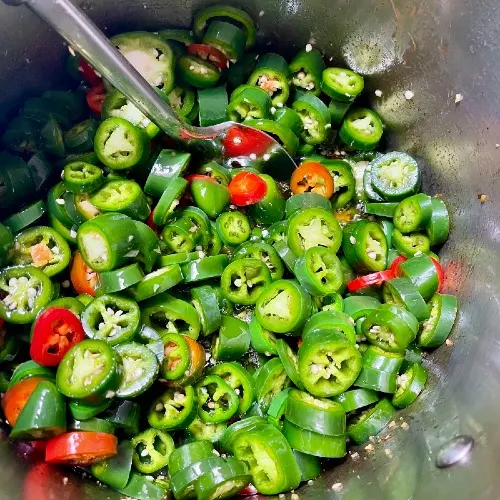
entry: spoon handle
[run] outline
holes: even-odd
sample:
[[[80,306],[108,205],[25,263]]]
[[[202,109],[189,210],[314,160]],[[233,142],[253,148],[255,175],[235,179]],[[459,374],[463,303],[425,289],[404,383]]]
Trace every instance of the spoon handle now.
[[[44,20],[66,40],[71,47],[83,55],[102,76],[131,101],[150,119],[172,138],[182,140],[186,133],[190,134],[195,132],[194,128],[180,121],[176,114],[168,104],[164,102],[151,86],[117,49],[112,44],[102,32],[80,8],[72,4],[70,0],[3,0],[7,3],[19,5],[23,3]]]

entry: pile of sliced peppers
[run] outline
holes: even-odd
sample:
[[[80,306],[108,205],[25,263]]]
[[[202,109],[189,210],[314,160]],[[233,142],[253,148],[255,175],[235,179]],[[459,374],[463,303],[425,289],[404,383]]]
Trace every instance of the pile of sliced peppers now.
[[[276,137],[300,165],[284,183],[261,171],[260,157],[267,149],[252,132],[231,129],[224,143],[232,157],[246,158],[242,165],[228,165],[218,158],[202,161],[176,149],[160,129],[78,55],[69,57],[68,70],[81,83],[77,91],[50,91],[27,101],[1,137],[0,208],[0,403],[12,437],[43,444],[46,463],[86,467],[95,478],[129,498],[158,500],[170,493],[177,499],[215,500],[248,493],[281,495],[320,475],[322,459],[345,457],[347,443],[361,444],[384,430],[398,409],[410,406],[425,388],[427,372],[421,351],[440,347],[449,336],[457,315],[457,298],[443,292],[445,274],[436,252],[448,237],[450,225],[446,202],[420,192],[420,166],[405,152],[374,153],[384,129],[376,112],[353,104],[364,88],[363,77],[346,68],[327,67],[319,50],[308,46],[288,62],[279,54],[255,54],[256,25],[246,13],[233,7],[211,6],[195,15],[193,31],[167,29],[157,33],[131,32],[113,37],[113,42],[183,120],[203,127],[229,120],[250,124]]]

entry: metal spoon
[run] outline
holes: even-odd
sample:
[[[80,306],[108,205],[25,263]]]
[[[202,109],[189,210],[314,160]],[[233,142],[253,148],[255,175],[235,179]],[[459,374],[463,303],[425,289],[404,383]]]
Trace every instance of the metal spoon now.
[[[79,7],[75,6],[68,0],[2,0],[9,5],[20,5],[24,4],[51,26],[105,78],[117,89],[125,95],[143,113],[172,138],[185,145],[187,149],[203,157],[212,157],[221,156],[227,166],[238,167],[253,166],[280,179],[287,179],[296,166],[293,160],[280,144],[267,134],[247,126],[233,122],[226,122],[210,127],[193,127],[181,121],[169,105],[163,101],[150,85]],[[223,140],[229,129],[236,127],[243,129],[250,129],[253,134],[261,134],[263,143],[269,145],[264,154],[258,155],[257,159],[244,156],[232,157],[225,151]]]

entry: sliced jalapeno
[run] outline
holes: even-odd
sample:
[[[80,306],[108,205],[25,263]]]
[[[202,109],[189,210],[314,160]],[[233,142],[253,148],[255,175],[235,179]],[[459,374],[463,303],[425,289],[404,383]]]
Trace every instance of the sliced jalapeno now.
[[[375,191],[388,201],[399,201],[416,193],[420,186],[420,172],[418,164],[412,157],[405,153],[396,152],[392,152],[380,156],[370,163],[371,182]]]
[[[412,257],[419,253],[428,253],[430,250],[430,240],[425,234],[417,232],[404,235],[398,230],[394,228],[392,242],[397,251],[402,255],[408,258]]]
[[[155,399],[151,405],[147,416],[150,426],[157,429],[166,430],[174,430],[187,428],[195,418],[197,413],[197,409],[195,397],[195,392],[192,386],[189,385],[184,387],[171,388]]]
[[[65,396],[96,404],[104,400],[110,391],[115,392],[120,381],[118,357],[114,350],[105,341],[88,339],[74,345],[65,355],[57,368],[56,382],[58,390]]]
[[[215,65],[201,58],[194,55],[182,55],[177,61],[176,73],[180,84],[187,86],[191,86],[202,89],[212,87],[216,85],[220,77],[220,71]]]
[[[152,167],[146,182],[144,189],[146,193],[159,198],[168,187],[173,179],[177,178],[183,175],[189,164],[191,156],[189,153],[181,152],[168,149],[163,149],[156,159]]]
[[[115,36],[110,40],[134,66],[136,64],[138,70],[142,75],[152,86],[160,88],[164,92],[168,94],[174,86],[174,55],[168,43],[164,41],[161,37],[152,33],[138,31],[120,34]]]
[[[341,293],[332,293],[334,294],[329,294],[321,298],[321,308],[320,306],[321,311],[334,311],[343,312],[344,308],[344,300],[340,294]]]
[[[131,340],[139,328],[140,314],[139,308],[135,302],[124,297],[108,295],[102,295],[91,302],[82,314],[82,324],[87,335],[91,338],[105,340],[111,345],[115,345],[128,340]]]
[[[431,198],[432,210],[432,214],[427,226],[426,231],[429,238],[431,246],[442,244],[447,240],[449,233],[450,225],[449,214],[445,203],[441,200],[437,198]]]
[[[246,323],[236,317],[221,315],[221,325],[218,336],[214,337],[212,350],[213,356],[216,360],[227,361],[231,361],[239,359],[247,352],[250,345],[250,335],[248,327]]]
[[[429,302],[430,314],[430,318],[422,323],[418,336],[418,345],[422,347],[431,348],[438,347],[444,343],[450,333],[456,318],[458,308],[457,299],[455,296],[436,293]]]
[[[298,427],[322,434],[325,436],[344,436],[346,431],[346,414],[344,408],[338,403],[325,399],[316,398],[305,392],[294,389],[292,389],[289,394],[285,415],[287,420]]]
[[[201,39],[207,27],[208,23],[211,19],[223,19],[239,26],[242,28],[246,35],[245,47],[249,49],[255,44],[256,36],[256,30],[255,25],[251,17],[245,12],[235,7],[224,5],[214,5],[201,10],[195,15],[193,26],[193,30],[197,38]]]
[[[378,401],[379,398],[376,392],[368,389],[352,389],[354,390],[347,391],[339,395],[334,397],[334,400],[342,405],[346,413],[349,413],[356,410],[370,405]]]
[[[219,442],[221,438],[227,427],[227,423],[225,422],[216,424],[208,423],[203,422],[198,416],[194,420],[187,429],[188,439],[202,440],[206,440],[215,443]]]
[[[213,375],[209,375],[204,377],[197,383],[195,388],[198,405],[198,413],[201,420],[206,423],[219,423],[227,421],[238,411],[239,401],[237,394],[224,380],[217,376]]]
[[[257,301],[255,312],[258,320],[262,327],[270,331],[280,333],[286,333],[298,330],[304,325],[312,310],[312,302],[311,298],[297,282],[290,280],[277,280],[266,287]]]
[[[225,212],[218,216],[216,222],[217,230],[223,242],[227,245],[231,245],[233,246],[241,244],[249,238],[251,229],[248,217],[240,212]]]
[[[233,446],[235,457],[247,463],[253,478],[252,483],[261,494],[273,495],[299,487],[301,475],[289,444],[281,432],[270,424],[253,430],[248,430],[237,438]],[[271,468],[266,465],[271,463],[275,466]]]
[[[254,374],[256,397],[264,412],[266,412],[274,396],[290,385],[290,380],[284,367],[279,358],[272,358]]]
[[[227,209],[230,202],[231,195],[229,189],[225,186],[213,181],[209,179],[194,179],[191,183],[191,193],[194,201],[198,208],[202,210],[210,217],[215,218]]]
[[[15,248],[13,256],[13,263],[17,265],[29,265],[41,270],[49,277],[59,273],[67,267],[71,258],[71,251],[68,244],[58,232],[50,227],[40,226],[27,229],[15,237]]]
[[[134,337],[134,341],[144,345],[154,353],[158,360],[160,364],[163,362],[164,356],[164,346],[162,341],[158,333],[154,330],[146,325],[142,325],[142,326],[138,333]]]
[[[68,405],[71,415],[74,419],[83,421],[91,419],[100,414],[109,408],[112,403],[112,399],[107,399],[102,402],[94,405],[78,400],[71,400]]]
[[[73,421],[69,422],[67,428],[70,430],[84,431],[95,432],[101,432],[109,434],[114,434],[115,428],[113,424],[106,420],[99,418],[93,417],[86,420],[78,420],[74,419]]]
[[[144,131],[149,138],[154,138],[160,131],[157,125],[155,124],[148,118],[131,102],[120,92],[116,90],[111,90],[106,96],[102,105],[101,118],[106,119],[112,117],[122,118],[128,121],[140,129]],[[157,89],[157,93],[165,100],[165,93]]]
[[[161,252],[160,247],[160,241],[157,234],[147,225],[139,221],[133,221],[136,233],[136,236],[132,234],[127,237],[127,239],[131,244],[137,236],[139,251],[136,257],[137,260],[142,263],[145,272],[150,273],[154,266]]]
[[[405,372],[398,376],[397,381],[397,387],[392,400],[392,404],[397,408],[404,408],[412,404],[423,390],[427,381],[427,371],[421,364],[414,364],[408,368]]]
[[[40,136],[42,140],[44,150],[47,152],[60,157],[64,157],[66,153],[62,130],[54,116],[50,116],[45,124],[40,131]]]
[[[118,428],[123,429],[126,435],[131,436],[135,436],[139,431],[140,407],[138,403],[127,400],[119,401],[118,399],[117,403],[112,406],[103,413],[103,418],[114,424]]]
[[[236,250],[232,257],[232,261],[234,261],[246,258],[259,259],[265,263],[270,271],[272,280],[282,279],[283,273],[283,265],[279,256],[275,249],[269,244],[259,241],[253,242],[246,242],[236,249]]]
[[[8,267],[0,270],[0,317],[7,322],[17,324],[28,324],[33,322],[39,312],[52,300],[53,286],[49,278],[44,272],[33,266],[28,265],[24,266]]]
[[[132,219],[123,214],[113,213],[107,213],[99,216],[82,224],[78,230],[77,237],[78,248],[85,262],[89,267],[97,272],[109,271],[128,263],[139,255],[140,241],[137,234],[137,227]]]
[[[275,395],[271,401],[266,416],[268,423],[272,425],[281,431],[283,426],[283,421],[287,405],[288,397],[289,393],[292,389],[288,387]]]
[[[67,191],[74,193],[85,193],[90,192],[100,187],[104,182],[104,178],[102,170],[100,168],[88,163],[82,162],[74,162],[67,164],[64,168],[64,186]]]
[[[382,203],[378,202],[376,203],[365,203],[364,208],[365,213],[382,217],[387,217],[391,218],[394,216],[396,208],[399,204],[395,202],[387,203]]]
[[[223,21],[217,20],[213,20],[209,25],[207,30],[203,38],[203,43],[212,46],[219,50],[230,60],[234,62],[241,58],[245,50],[246,38],[245,32],[233,24]]]
[[[315,330],[305,337],[299,351],[299,375],[306,390],[315,396],[324,397],[331,397],[342,393],[355,381],[361,369],[361,355],[356,347],[338,330],[329,331]]]
[[[273,53],[269,53],[260,57],[253,71],[248,80],[248,84],[257,86],[268,93],[274,106],[284,105],[288,99],[290,92],[288,80],[289,70],[287,62],[281,55]]]
[[[226,463],[214,467],[213,469],[199,477],[195,484],[195,490],[198,500],[211,500],[214,498],[228,498],[235,495],[249,485],[252,477],[248,472],[248,467],[242,462],[232,457],[226,459]]]
[[[212,287],[207,285],[202,286],[191,289],[192,304],[198,312],[200,318],[202,331],[203,335],[208,335],[218,330],[221,325],[221,316],[216,293]]]
[[[112,170],[121,170],[128,169],[134,166],[144,159],[144,155],[149,152],[149,139],[145,133],[125,119],[112,117],[102,122],[97,131],[95,136],[94,143],[95,151],[100,161]]]
[[[173,440],[167,432],[157,429],[150,428],[133,437],[131,441],[134,449],[132,461],[135,468],[140,472],[144,474],[150,474],[159,470],[168,465],[169,457],[175,447]]]
[[[64,142],[67,148],[73,153],[85,153],[93,149],[94,140],[99,124],[97,120],[91,118],[83,121],[75,125],[64,133]]]
[[[46,211],[46,208],[44,202],[40,200],[32,204],[7,218],[2,222],[3,226],[9,230],[14,234],[26,228],[42,217]],[[4,239],[8,242],[11,238],[3,232],[0,237],[1,246],[5,244]],[[1,263],[1,256],[0,261]]]
[[[294,272],[296,277],[303,288],[309,293],[314,296],[323,296],[335,292],[340,289],[343,283],[343,271],[339,260],[334,251],[330,248],[312,247],[306,250],[305,254],[297,258],[294,265]]]
[[[308,51],[304,49],[298,52],[289,64],[290,71],[292,75],[292,83],[296,89],[319,96],[321,92],[321,83],[322,73],[325,68],[325,64],[319,51],[313,48],[312,50]]]
[[[426,227],[430,221],[432,216],[432,201],[431,197],[423,193],[419,193],[402,200],[397,206],[394,213],[394,226],[403,233],[410,233]]]
[[[292,109],[298,113],[302,120],[304,130],[301,135],[302,140],[307,144],[320,144],[327,138],[331,124],[331,118],[327,107],[317,96],[310,94],[303,94],[293,102]]]
[[[188,443],[175,449],[170,456],[169,463],[169,473],[172,477],[177,473],[193,464],[214,456],[214,446],[208,441],[193,441],[195,442]]]
[[[277,137],[278,141],[282,144],[285,150],[292,156],[294,156],[297,150],[299,143],[297,136],[282,124],[278,122],[268,119],[247,119],[245,122],[246,125],[256,128],[272,136]],[[275,174],[279,174],[279,172],[275,172]]]
[[[383,295],[385,303],[393,304],[405,307],[410,313],[412,313],[419,322],[428,319],[430,314],[424,299],[417,288],[409,278],[395,278],[383,284]]]
[[[353,102],[343,102],[337,101],[332,99],[328,105],[328,109],[330,114],[331,120],[332,125],[336,125],[340,124],[343,120],[352,103]]]
[[[371,343],[389,352],[404,352],[407,346],[415,339],[419,325],[417,320],[412,314],[402,307],[388,304],[384,304],[377,309],[371,312],[362,323],[362,332]]]
[[[310,192],[303,192],[305,193],[295,194],[286,200],[286,217],[289,218],[298,212],[311,208],[322,208],[328,211],[332,211],[332,204],[328,199],[318,193]]]
[[[212,470],[217,466],[225,465],[225,461],[220,457],[213,456],[212,451],[210,456],[201,459],[186,466],[175,473],[171,473],[171,488],[176,500],[183,500],[191,498],[195,498],[195,485],[200,477],[204,474]],[[197,443],[195,442],[183,446],[187,446]]]
[[[99,278],[97,294],[102,293],[106,294],[119,292],[128,288],[134,285],[142,280],[144,276],[139,264],[135,263],[116,270],[99,273]]]
[[[363,367],[359,375],[354,383],[355,386],[380,392],[392,394],[396,391],[397,374],[383,371],[373,368]]]
[[[131,473],[133,451],[133,447],[130,441],[126,440],[119,443],[116,456],[112,458],[92,465],[90,469],[94,477],[105,484],[118,489],[125,488],[129,480]]]
[[[381,271],[386,269],[387,251],[387,241],[384,233],[379,225],[373,222],[363,221],[358,221],[347,224],[344,228],[343,232],[342,247],[346,258],[348,262],[352,267],[361,272],[374,271]]]
[[[216,255],[203,258],[200,260],[194,260],[181,265],[181,269],[184,276],[184,283],[191,283],[213,278],[219,278],[228,264],[228,257],[222,254],[220,255]]]
[[[393,418],[396,412],[396,410],[387,399],[382,399],[374,406],[364,411],[353,419],[350,422],[347,428],[347,435],[357,444],[362,444],[367,441],[371,436],[375,436],[381,432],[389,423]]]
[[[143,323],[153,328],[159,333],[161,337],[168,333],[177,333],[189,336],[194,339],[198,338],[201,327],[200,320],[194,307],[186,301],[175,298],[166,293],[162,293],[155,296],[142,303],[141,318]]]
[[[125,214],[134,219],[143,221],[146,220],[150,213],[150,209],[145,194],[136,182],[129,180],[116,180],[107,183],[90,198],[90,202],[99,210],[103,212],[116,212]]]
[[[339,133],[339,137],[347,146],[366,151],[372,150],[376,148],[383,134],[383,124],[380,118],[374,111],[364,108],[356,108],[348,111],[342,123]]]
[[[253,315],[249,325],[250,336],[252,348],[259,353],[269,356],[273,354],[275,355],[277,354],[276,343],[276,336],[272,332],[262,328],[255,315]]]
[[[181,282],[183,278],[179,264],[174,264],[169,266],[159,268],[159,269],[142,277],[141,280],[129,288],[128,292],[135,301],[139,302],[150,298],[156,295],[164,292]]]
[[[239,399],[238,414],[242,415],[248,411],[254,400],[255,394],[253,381],[249,373],[239,363],[233,362],[221,363],[211,368],[208,372],[209,375],[216,375],[226,382],[235,392]]]
[[[348,314],[338,311],[328,311],[321,311],[314,314],[309,318],[304,326],[301,336],[305,337],[316,330],[336,329],[343,333],[348,340],[354,344],[356,343],[356,334],[354,328],[354,324]]]
[[[13,439],[47,439],[62,434],[66,429],[66,407],[63,396],[57,389],[53,382],[46,380],[40,380],[40,381],[25,403],[14,424],[10,436]]]
[[[157,226],[162,227],[166,224],[169,218],[173,213],[175,208],[179,205],[179,201],[187,189],[188,183],[185,179],[180,177],[172,179],[168,186],[163,192],[153,213],[153,221]],[[167,231],[166,236],[174,240],[171,244],[169,239],[169,245],[174,249],[190,246],[190,242],[189,235],[185,235],[184,228],[181,223],[180,228],[176,227]]]
[[[300,452],[296,450],[293,450],[294,455],[298,466],[301,472],[301,481],[304,482],[316,479],[321,473],[321,467],[320,458]]]
[[[255,304],[265,287],[270,284],[272,280],[270,272],[266,264],[262,260],[251,258],[243,258],[232,262],[226,268],[222,274],[221,281],[222,290],[225,296],[232,302],[237,304],[250,305]]]
[[[428,255],[421,255],[410,258],[405,261],[400,263],[398,269],[398,275],[402,276],[411,280],[425,300],[429,300],[437,292],[439,284],[439,279],[437,271],[433,261]]]
[[[267,92],[259,88],[249,85],[242,85],[235,89],[231,95],[230,102],[227,108],[227,115],[230,120],[240,122],[248,118],[253,119],[257,119],[268,118],[270,114],[271,100]]]
[[[332,214],[323,208],[309,208],[293,215],[290,220],[287,231],[288,241],[288,245],[296,256],[303,255],[307,249],[317,246],[329,248],[336,252],[340,247],[342,236],[342,231],[338,222]]]
[[[134,342],[118,344],[115,349],[120,356],[122,362],[123,372],[121,381],[116,391],[116,395],[121,398],[133,398],[146,391],[153,383],[158,375],[159,365],[157,358],[153,352],[145,346]]]
[[[336,101],[345,102],[349,102],[354,100],[362,91],[364,87],[364,81],[362,76],[348,69],[342,68],[331,67],[324,70],[322,74],[322,91]]]
[[[289,421],[285,419],[283,429],[283,433],[292,448],[301,452],[311,455],[327,458],[340,458],[346,455],[346,436],[327,436],[301,428],[293,424]]]

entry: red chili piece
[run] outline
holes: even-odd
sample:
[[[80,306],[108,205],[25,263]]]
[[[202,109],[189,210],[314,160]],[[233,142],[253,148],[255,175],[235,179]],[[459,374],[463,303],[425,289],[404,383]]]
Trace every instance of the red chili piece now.
[[[384,282],[395,278],[395,273],[391,270],[386,270],[359,277],[349,282],[347,285],[349,292],[354,292],[363,288],[376,285],[380,285]]]
[[[102,81],[101,77],[97,74],[93,67],[84,59],[82,58],[79,65],[78,70],[81,72],[84,79],[86,81],[91,85],[99,85]]]
[[[34,327],[32,340],[30,348],[30,356],[34,361],[43,366],[57,366],[60,362],[65,354],[71,347],[85,338],[85,334],[80,321],[72,312],[67,309],[61,308],[49,308],[40,315],[36,320]]]
[[[194,55],[213,64],[217,67],[222,70],[228,68],[228,60],[224,54],[219,50],[209,45],[205,44],[192,44],[188,47],[187,51],[189,54]]]
[[[103,102],[106,97],[106,90],[103,84],[99,83],[88,90],[86,96],[86,100],[88,105],[92,112],[96,114],[101,114]]]
[[[431,259],[433,262],[437,272],[438,276],[438,292],[442,292],[441,291],[444,285],[445,276],[443,268],[439,262],[435,259],[431,257]]]
[[[399,265],[407,260],[407,258],[403,256],[398,256],[393,262],[390,267],[390,270],[394,273],[395,277],[401,277],[400,273],[399,272]]]
[[[228,130],[223,141],[224,152],[227,157],[237,157],[255,155],[257,156],[266,153],[273,142],[267,135],[260,131],[255,129],[237,126],[233,126]]]
[[[234,176],[228,187],[231,195],[231,202],[237,206],[245,206],[252,205],[262,200],[267,193],[267,184],[260,176],[252,172],[240,172]]]

